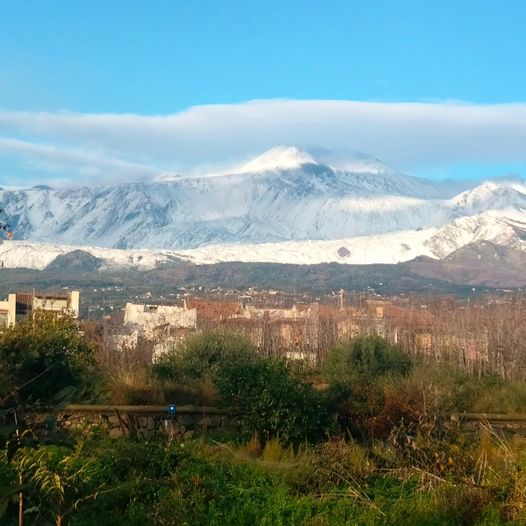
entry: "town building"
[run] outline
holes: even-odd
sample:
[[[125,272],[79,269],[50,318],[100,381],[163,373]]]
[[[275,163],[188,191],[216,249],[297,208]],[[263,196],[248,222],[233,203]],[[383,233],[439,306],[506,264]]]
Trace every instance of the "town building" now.
[[[76,290],[68,292],[44,293],[39,292],[23,293],[10,293],[6,301],[0,301],[0,327],[13,326],[20,320],[39,310],[60,313],[67,313],[76,318],[79,318],[80,298],[80,293]]]

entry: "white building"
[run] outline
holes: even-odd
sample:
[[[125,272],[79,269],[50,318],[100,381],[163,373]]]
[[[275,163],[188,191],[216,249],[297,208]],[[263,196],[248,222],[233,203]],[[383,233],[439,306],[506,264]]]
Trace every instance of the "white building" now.
[[[193,329],[197,328],[197,310],[184,307],[156,305],[148,305],[127,303],[125,308],[124,319],[125,326],[136,326],[145,337],[153,339],[160,328],[167,327]]]

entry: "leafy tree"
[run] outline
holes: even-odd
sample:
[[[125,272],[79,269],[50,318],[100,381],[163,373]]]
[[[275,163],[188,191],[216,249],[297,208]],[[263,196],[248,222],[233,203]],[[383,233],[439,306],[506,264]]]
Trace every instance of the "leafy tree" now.
[[[76,323],[71,317],[54,315],[50,313],[37,312],[34,316],[21,323],[0,332],[0,370],[3,377],[0,387],[0,397],[4,398],[15,392],[20,402],[33,402],[50,403],[55,397],[56,393],[70,386],[81,388],[93,385],[95,369],[94,346],[85,340]]]

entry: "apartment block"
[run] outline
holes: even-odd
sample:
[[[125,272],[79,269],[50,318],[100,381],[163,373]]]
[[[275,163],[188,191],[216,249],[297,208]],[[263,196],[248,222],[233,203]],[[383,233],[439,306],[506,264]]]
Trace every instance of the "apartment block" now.
[[[68,292],[48,293],[33,292],[29,293],[13,293],[8,295],[8,299],[4,301],[0,301],[0,327],[5,326],[13,326],[21,319],[38,310],[54,312],[66,312],[77,318],[79,317],[80,299],[80,294],[78,290]]]

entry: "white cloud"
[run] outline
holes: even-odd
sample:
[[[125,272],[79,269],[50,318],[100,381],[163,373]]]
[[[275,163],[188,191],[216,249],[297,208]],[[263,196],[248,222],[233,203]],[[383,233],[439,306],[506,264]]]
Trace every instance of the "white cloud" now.
[[[333,149],[344,162],[346,151],[361,151],[370,153],[396,168],[417,174],[419,169],[431,170],[461,162],[498,163],[526,162],[526,104],[477,105],[457,102],[429,103],[387,103],[321,100],[257,100],[239,104],[196,106],[172,115],[156,116],[104,114],[0,112],[0,135],[5,137],[0,144],[0,155],[15,155],[42,168],[73,180],[82,176],[97,179],[127,179],[150,176],[160,172],[175,172],[192,173],[217,166],[226,166],[245,159],[277,144],[294,144]]]
[[[72,182],[77,183],[92,182],[117,181],[124,178],[130,178],[135,179],[158,175],[160,170],[150,166],[122,160],[92,151],[37,143],[4,137],[0,137],[0,157],[4,155],[17,156],[21,157],[23,162],[37,171],[42,171],[56,174],[56,182]]]

